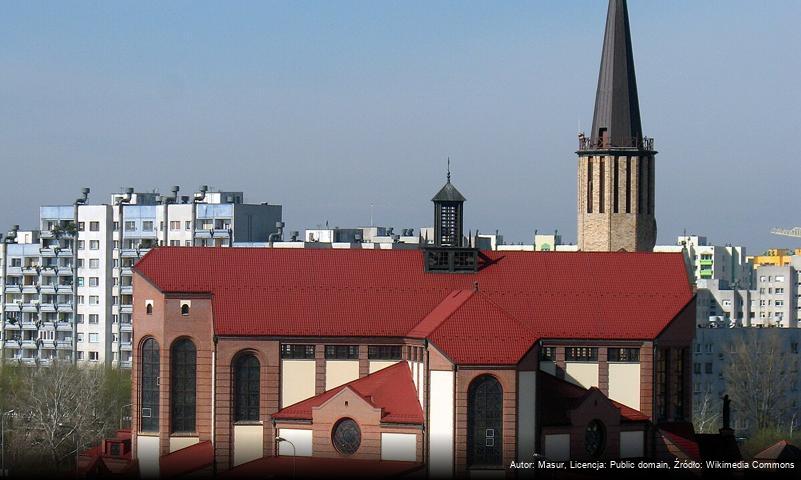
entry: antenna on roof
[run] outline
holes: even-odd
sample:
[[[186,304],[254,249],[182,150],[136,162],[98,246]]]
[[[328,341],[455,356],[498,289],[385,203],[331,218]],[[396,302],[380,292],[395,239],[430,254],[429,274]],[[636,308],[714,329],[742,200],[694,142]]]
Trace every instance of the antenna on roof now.
[[[447,160],[447,182],[450,183],[451,176],[450,167],[450,158],[448,155]]]

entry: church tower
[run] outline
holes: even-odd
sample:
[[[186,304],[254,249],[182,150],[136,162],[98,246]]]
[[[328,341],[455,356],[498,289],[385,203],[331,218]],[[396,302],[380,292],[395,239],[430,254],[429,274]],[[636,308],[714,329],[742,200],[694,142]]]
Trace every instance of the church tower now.
[[[434,229],[434,243],[436,246],[449,247],[462,247],[464,238],[463,233],[463,205],[466,199],[456,188],[451,182],[451,176],[449,167],[448,165],[447,178],[447,182],[432,199],[435,208]]]
[[[655,200],[655,152],[652,139],[643,136],[642,131],[626,0],[610,0],[608,10],[592,128],[589,138],[579,134],[578,167],[578,248],[583,251],[652,251],[656,241]]]

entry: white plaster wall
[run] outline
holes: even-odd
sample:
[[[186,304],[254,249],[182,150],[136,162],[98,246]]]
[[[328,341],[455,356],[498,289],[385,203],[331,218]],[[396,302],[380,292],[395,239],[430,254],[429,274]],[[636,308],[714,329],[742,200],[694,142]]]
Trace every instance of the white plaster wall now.
[[[170,437],[169,442],[170,447],[169,452],[171,453],[176,451],[187,447],[199,443],[199,437],[186,437],[182,436],[180,437]]]
[[[416,454],[416,434],[381,433],[381,460],[385,460],[408,461],[413,462],[417,461]]]
[[[369,361],[369,373],[371,374],[390,366],[392,366],[400,361]]]
[[[137,435],[137,457],[139,468],[141,478],[158,478],[159,474],[159,436],[147,436]]]
[[[536,449],[535,443],[536,439],[536,409],[535,405],[536,393],[536,372],[519,372],[518,377],[518,430],[517,434],[518,448],[518,458],[530,458],[535,453]]]
[[[544,455],[550,460],[558,461],[570,459],[570,434],[553,434],[551,435],[546,435],[544,445]]]
[[[285,407],[306,399],[315,395],[315,360],[282,360],[281,365],[281,407]]]
[[[620,433],[620,454],[621,458],[635,458],[644,456],[644,436],[642,431],[634,432],[624,432],[626,431]]]
[[[359,378],[359,360],[326,360],[326,383],[325,390],[329,390]]]
[[[262,425],[234,425],[234,457],[233,462],[234,466],[261,458],[263,457],[264,430]]]
[[[453,473],[454,435],[454,371],[431,371],[430,380],[429,465],[429,476],[437,478],[451,477]]]
[[[565,379],[586,388],[594,386],[597,387],[599,382],[599,367],[597,362],[567,362],[565,371],[566,371]]]
[[[293,443],[296,449],[295,456],[312,456],[313,448],[313,430],[293,429],[281,428],[283,429],[279,429],[279,436]],[[278,455],[290,456],[293,455],[292,446],[285,442],[279,442]]]
[[[640,406],[640,367],[639,363],[609,363],[609,398],[610,398],[632,408],[639,410]]]

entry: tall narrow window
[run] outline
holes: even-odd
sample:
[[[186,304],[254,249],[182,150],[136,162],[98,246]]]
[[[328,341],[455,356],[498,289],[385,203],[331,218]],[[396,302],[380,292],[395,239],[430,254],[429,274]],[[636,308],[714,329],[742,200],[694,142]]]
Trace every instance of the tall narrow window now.
[[[586,200],[587,206],[587,213],[593,213],[593,176],[592,161],[592,157],[588,157],[587,162],[587,196]]]
[[[647,179],[644,175],[645,171],[644,165],[645,157],[638,157],[637,161],[638,173],[638,179],[637,183],[638,187],[638,196],[637,213],[642,214],[646,213],[646,194],[647,182],[646,184]]]
[[[599,213],[604,213],[605,211],[605,159],[601,157],[599,164]]]
[[[619,162],[617,156],[615,156],[613,162],[613,213],[619,213]]]
[[[158,342],[154,338],[149,338],[142,344],[141,359],[140,411],[141,424],[140,428],[142,432],[157,432],[159,428],[159,387],[160,351]]]
[[[180,339],[173,345],[171,355],[171,424],[172,432],[179,433],[195,432],[196,402],[196,349],[192,341],[185,339]]]
[[[470,385],[468,391],[468,405],[467,457],[468,465],[477,466],[496,466],[502,464],[503,430],[503,390],[498,380],[489,375],[483,375],[474,380]]]
[[[246,354],[238,357],[235,362],[234,366],[235,412],[235,421],[259,421],[260,380],[260,365],[258,360],[253,354]]]
[[[626,157],[626,198],[625,213],[631,213],[631,157]]]

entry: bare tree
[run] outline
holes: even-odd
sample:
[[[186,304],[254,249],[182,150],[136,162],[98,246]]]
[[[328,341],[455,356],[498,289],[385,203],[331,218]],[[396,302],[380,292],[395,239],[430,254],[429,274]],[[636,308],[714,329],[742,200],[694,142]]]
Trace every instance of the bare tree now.
[[[786,423],[792,415],[790,392],[796,375],[789,371],[780,340],[776,337],[760,338],[750,335],[748,339],[738,338],[730,346],[729,363],[724,370],[724,376],[736,415],[750,426],[758,430],[777,426]]]
[[[80,368],[64,365],[55,365],[49,368],[24,369],[17,387],[11,395],[11,401],[17,413],[14,422],[10,445],[14,455],[16,468],[34,468],[38,471],[47,470],[62,470],[73,467],[78,453],[97,444],[118,426],[120,409],[130,398],[130,383],[127,392],[119,390],[118,373],[102,368]]]
[[[694,428],[697,433],[716,433],[721,421],[721,402],[712,394],[712,386],[708,385],[700,401],[693,403],[693,417]]]

